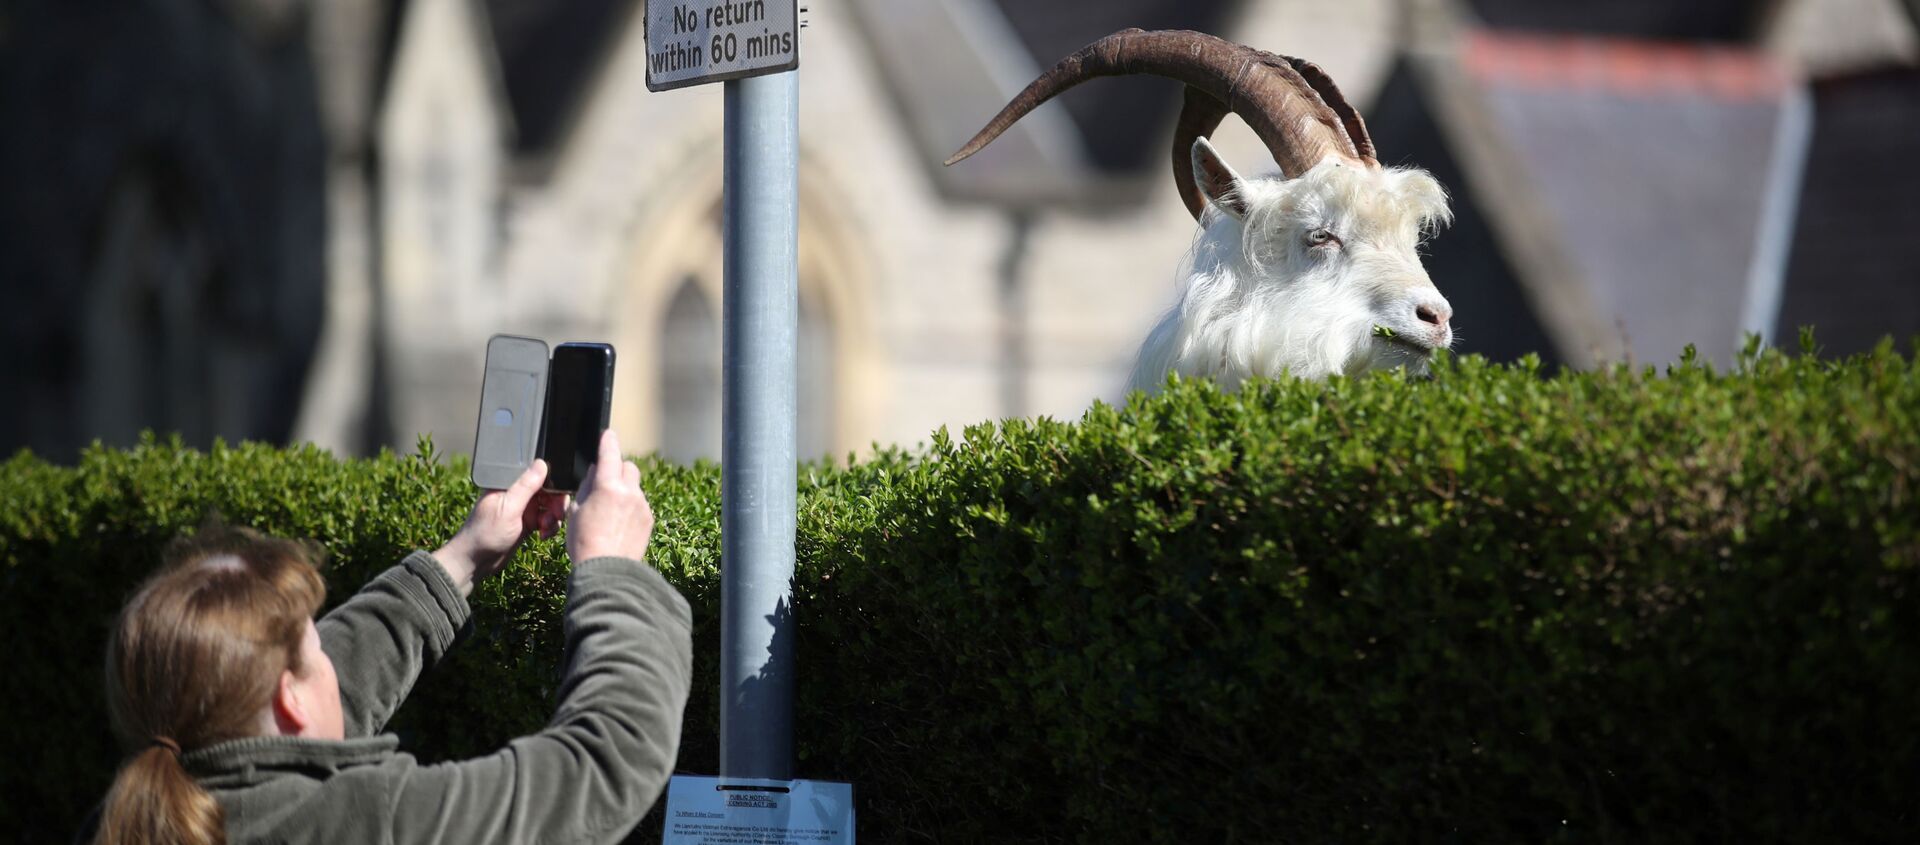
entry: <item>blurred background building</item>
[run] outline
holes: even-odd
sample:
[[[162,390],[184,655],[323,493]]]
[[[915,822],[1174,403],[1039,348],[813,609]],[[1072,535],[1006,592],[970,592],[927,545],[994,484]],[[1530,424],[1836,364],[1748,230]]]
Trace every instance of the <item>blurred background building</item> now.
[[[1916,0],[1060,0],[811,0],[801,54],[800,451],[811,456],[922,441],[934,427],[1039,413],[1071,418],[1096,399],[1118,399],[1136,345],[1167,306],[1193,227],[1166,173],[1178,85],[1149,77],[1100,80],[1035,113],[984,153],[951,170],[939,163],[1044,66],[1121,27],[1196,29],[1323,64],[1368,118],[1384,162],[1428,167],[1454,192],[1458,221],[1429,244],[1431,275],[1455,306],[1463,351],[1584,366],[1607,360],[1671,361],[1688,342],[1725,361],[1748,331],[1790,342],[1797,325],[1815,324],[1827,353],[1842,354],[1920,330],[1920,9]],[[718,454],[721,92],[715,87],[647,93],[640,0],[0,0],[0,397],[0,445],[64,461],[92,439],[125,445],[149,427],[204,445],[216,437],[315,442],[348,454],[411,444],[421,432],[458,451],[470,446],[485,339],[496,332],[612,342],[620,349],[615,422],[628,446],[684,460]],[[1271,170],[1259,142],[1231,120],[1220,147],[1242,171]]]

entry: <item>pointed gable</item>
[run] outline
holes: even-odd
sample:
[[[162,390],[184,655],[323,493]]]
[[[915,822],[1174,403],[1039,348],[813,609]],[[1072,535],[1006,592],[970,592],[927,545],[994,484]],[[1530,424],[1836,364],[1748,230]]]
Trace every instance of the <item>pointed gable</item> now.
[[[1551,218],[1551,227],[1604,318],[1616,324],[1634,358],[1645,361],[1673,361],[1689,342],[1713,359],[1729,357],[1746,331],[1771,332],[1809,120],[1802,87],[1765,54],[1743,49],[1604,39],[1478,33],[1467,38],[1461,65],[1484,101],[1488,118]]]

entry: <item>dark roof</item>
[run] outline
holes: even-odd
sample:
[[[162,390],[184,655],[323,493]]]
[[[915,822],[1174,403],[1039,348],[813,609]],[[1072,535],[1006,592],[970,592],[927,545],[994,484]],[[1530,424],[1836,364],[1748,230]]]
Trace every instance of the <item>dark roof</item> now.
[[[509,104],[513,114],[516,151],[522,153],[545,151],[561,134],[630,13],[639,5],[633,0],[484,0]]]
[[[1798,178],[1795,167],[1779,168],[1775,157],[1802,155],[1780,128],[1795,84],[1768,56],[1747,50],[1619,40],[1480,34],[1468,37],[1460,61],[1485,102],[1488,116],[1542,203],[1572,264],[1583,278],[1601,318],[1618,324],[1636,360],[1673,361],[1690,342],[1711,358],[1728,358],[1741,338],[1746,304],[1764,251],[1758,249],[1773,180]]]
[[[1829,353],[1842,354],[1868,349],[1884,334],[1904,338],[1920,333],[1920,200],[1920,113],[1920,70],[1902,69],[1818,81],[1812,90],[1816,120],[1776,335],[1786,342],[1801,325],[1814,325],[1820,345]]]
[[[1027,0],[994,0],[1037,65],[1043,69],[1090,42],[1122,29],[1189,29],[1207,32],[1223,31],[1236,0],[1054,0],[1038,4]],[[1162,165],[1181,94],[1178,82],[1151,77],[1122,77],[1081,86],[1059,97],[1083,137],[1089,164],[1097,171],[1129,173]]]
[[[1541,32],[1556,32],[1666,40],[1740,42],[1751,38],[1768,2],[1761,0],[1468,0],[1468,5],[1484,25],[1496,29]]]

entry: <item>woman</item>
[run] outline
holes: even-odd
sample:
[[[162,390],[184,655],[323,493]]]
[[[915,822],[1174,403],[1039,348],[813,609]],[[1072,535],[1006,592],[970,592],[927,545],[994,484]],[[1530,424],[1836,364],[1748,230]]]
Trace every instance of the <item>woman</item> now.
[[[538,461],[510,489],[482,494],[467,522],[444,548],[409,556],[316,623],[312,617],[325,595],[308,546],[236,528],[209,532],[171,548],[168,564],[129,600],[108,648],[108,695],[116,729],[132,751],[100,811],[95,843],[386,842],[611,842],[620,840],[651,807],[673,766],[691,669],[689,609],[682,596],[642,561],[654,522],[634,465],[621,459],[616,437],[608,431],[575,502],[539,492],[547,467]],[[573,569],[565,612],[566,664],[556,713],[545,729],[484,758],[422,766],[380,731],[418,678],[455,643],[468,620],[467,596],[475,582],[498,572],[533,530],[550,536],[564,516]]]

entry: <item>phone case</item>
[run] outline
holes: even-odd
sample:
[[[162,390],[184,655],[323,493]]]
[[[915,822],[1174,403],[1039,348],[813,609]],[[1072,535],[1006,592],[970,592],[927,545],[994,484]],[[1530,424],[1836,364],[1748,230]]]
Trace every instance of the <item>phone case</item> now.
[[[504,489],[512,484],[539,454],[549,366],[547,344],[537,339],[508,335],[494,335],[488,342],[471,476],[477,486],[484,489]]]

